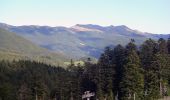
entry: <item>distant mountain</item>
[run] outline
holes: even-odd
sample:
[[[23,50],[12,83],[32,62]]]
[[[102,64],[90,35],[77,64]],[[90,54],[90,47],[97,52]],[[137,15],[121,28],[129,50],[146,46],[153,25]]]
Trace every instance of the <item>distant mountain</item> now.
[[[23,59],[28,60],[33,60],[50,64],[55,65],[60,64],[64,64],[64,61],[67,61],[67,57],[62,54],[58,53],[53,53],[50,51],[44,48],[40,47],[37,45],[22,37],[12,32],[10,32],[4,29],[0,28],[0,59],[3,60],[3,59],[14,60],[14,59],[16,60]]]
[[[78,58],[90,56],[98,58],[101,53],[106,46],[114,46],[118,44],[126,45],[132,38],[137,42],[135,43],[140,44],[145,40],[149,38],[155,39],[162,38],[167,38],[170,36],[167,34],[153,34],[139,31],[131,29],[124,25],[118,26],[107,26],[105,27],[97,25],[90,24],[84,25],[78,24],[72,27],[66,28],[68,27],[60,27],[40,26],[33,25],[27,26],[14,26],[1,23],[0,27],[16,33],[21,36],[29,40],[38,45],[54,52],[64,53],[65,54],[71,57]]]

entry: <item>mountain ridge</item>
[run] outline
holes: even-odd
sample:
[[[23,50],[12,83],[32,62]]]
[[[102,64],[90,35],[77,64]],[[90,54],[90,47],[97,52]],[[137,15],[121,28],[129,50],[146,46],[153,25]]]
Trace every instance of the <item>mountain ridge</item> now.
[[[141,44],[145,39],[151,38],[156,40],[159,38],[163,38],[167,39],[168,38],[170,34],[153,34],[145,32],[141,32],[137,30],[130,29],[130,28],[124,25],[116,26],[111,25],[109,26],[103,26],[91,24],[85,24],[87,25],[80,24],[70,27],[65,27],[61,26],[57,27],[43,26],[32,25],[16,26],[5,24],[0,24],[0,27],[5,29],[11,32],[15,32],[18,35],[23,37],[40,46],[54,52],[58,52],[63,53],[70,56],[71,57],[75,58],[79,58],[88,56],[92,56],[98,58],[99,56],[102,52],[104,48],[105,47],[111,45],[116,46],[114,45],[120,44],[124,45],[128,42],[133,38],[136,42],[137,44]]]
[[[98,28],[97,29],[101,28],[100,29],[109,28],[113,28],[117,27],[115,28],[120,27],[118,28],[122,27],[120,28],[126,28],[131,30],[140,32],[141,33],[151,34],[155,34],[156,33],[148,32],[143,32],[136,29],[132,29],[125,25],[116,25],[118,26],[111,25],[105,26],[94,24],[76,24],[72,26],[68,27],[64,26],[57,26],[43,25],[14,25],[3,23],[0,22],[0,27],[3,28],[8,29],[10,27],[34,27],[38,28],[42,27],[57,28],[65,28],[69,29],[75,26],[86,27],[87,28],[94,29]],[[170,33],[157,33],[157,35],[170,35]]]

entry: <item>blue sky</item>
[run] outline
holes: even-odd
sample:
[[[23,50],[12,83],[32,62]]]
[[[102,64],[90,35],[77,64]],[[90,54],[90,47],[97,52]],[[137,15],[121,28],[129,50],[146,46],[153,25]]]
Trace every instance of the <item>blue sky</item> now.
[[[133,29],[136,29],[144,32],[161,33],[170,33],[170,0],[0,0],[0,22],[1,22],[14,25],[38,25],[61,26],[68,26],[68,27],[72,26],[76,24],[97,24],[105,26],[110,25],[125,25]]]

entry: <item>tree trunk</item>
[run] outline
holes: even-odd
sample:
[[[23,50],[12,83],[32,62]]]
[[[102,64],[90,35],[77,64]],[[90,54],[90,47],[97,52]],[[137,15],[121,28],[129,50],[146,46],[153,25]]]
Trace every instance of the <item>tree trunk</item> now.
[[[115,100],[118,100],[118,91],[115,97]]]
[[[160,95],[162,98],[162,91],[163,93],[162,89],[163,91],[162,86],[161,80],[159,84],[160,86]]]
[[[36,100],[38,100],[38,97],[36,92]]]
[[[133,95],[134,100],[135,100],[135,92]]]

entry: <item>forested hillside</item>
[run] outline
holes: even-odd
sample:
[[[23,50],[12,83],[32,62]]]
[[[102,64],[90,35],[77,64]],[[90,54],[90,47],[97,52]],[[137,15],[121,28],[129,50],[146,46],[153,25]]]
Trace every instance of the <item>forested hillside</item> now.
[[[170,37],[167,41],[161,38],[157,41],[150,39],[146,40],[138,49],[135,44],[135,40],[132,39],[126,46],[118,45],[114,48],[110,47],[106,47],[104,52],[101,55],[99,59],[97,64],[92,64],[90,58],[86,61],[84,65],[77,64],[75,67],[73,59],[70,61],[70,65],[65,69],[60,66],[53,66],[40,63],[32,61],[17,61],[9,62],[4,60],[0,62],[0,100],[81,100],[81,96],[86,91],[94,92],[95,96],[90,99],[95,100],[97,98],[100,100],[115,100],[116,97],[119,100],[156,100],[159,98],[170,95]]]

